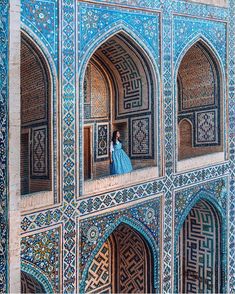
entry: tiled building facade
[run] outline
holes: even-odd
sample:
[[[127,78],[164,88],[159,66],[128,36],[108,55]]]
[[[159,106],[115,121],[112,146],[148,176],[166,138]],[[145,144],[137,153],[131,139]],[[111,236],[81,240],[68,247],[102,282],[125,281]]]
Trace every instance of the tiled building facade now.
[[[0,3],[0,44],[1,154],[1,195],[0,292],[20,292],[75,293],[120,292],[125,293],[168,292],[235,292],[235,273],[234,166],[235,162],[234,115],[235,5],[234,1],[110,0],[79,1],[67,0],[16,0],[9,2],[5,0]],[[120,130],[125,150],[131,159],[134,169],[132,173],[110,177],[109,162],[109,148],[112,132],[115,128]]]

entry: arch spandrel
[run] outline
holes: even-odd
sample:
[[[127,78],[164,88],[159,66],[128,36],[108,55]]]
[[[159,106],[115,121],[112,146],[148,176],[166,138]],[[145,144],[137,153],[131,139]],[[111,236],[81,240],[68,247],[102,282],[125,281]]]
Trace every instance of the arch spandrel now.
[[[156,242],[148,229],[144,226],[138,221],[133,218],[125,217],[127,216],[123,216],[118,218],[116,222],[109,226],[109,227],[103,234],[103,236],[96,245],[93,250],[89,255],[89,257],[85,265],[81,275],[80,286],[80,291],[83,293],[86,286],[85,285],[89,269],[95,259],[95,256],[98,254],[102,247],[108,239],[111,240],[112,243],[115,242],[114,238],[109,239],[110,237],[119,225],[123,224],[127,226],[138,233],[144,241],[148,247],[150,253],[152,257],[152,276],[153,274],[152,282],[152,286],[156,289],[158,289],[158,284],[159,280],[158,273],[158,265],[159,251],[156,246]],[[100,234],[96,227],[91,227],[91,230],[95,230],[97,232],[94,234]],[[94,240],[90,240],[90,242],[94,242]]]

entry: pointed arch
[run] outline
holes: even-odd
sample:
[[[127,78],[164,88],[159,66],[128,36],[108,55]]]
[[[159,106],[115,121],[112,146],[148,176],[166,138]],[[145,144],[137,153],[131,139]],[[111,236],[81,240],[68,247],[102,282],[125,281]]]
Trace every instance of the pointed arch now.
[[[53,287],[51,283],[44,273],[36,266],[28,262],[26,262],[22,260],[21,263],[21,271],[31,276],[42,285],[46,293],[54,293],[54,291]]]
[[[128,37],[145,53],[146,57],[152,65],[154,69],[153,73],[155,74],[155,77],[154,77],[158,84],[160,84],[160,75],[158,66],[152,53],[139,36],[137,32],[125,22],[122,19],[121,21],[117,21],[114,25],[113,23],[112,29],[108,29],[104,30],[102,34],[94,41],[93,39],[88,43],[86,52],[82,57],[79,68],[78,75],[82,81],[83,81],[85,73],[85,70],[89,61],[89,60],[98,48],[108,40],[112,37],[120,33],[122,33]]]
[[[178,127],[178,134],[179,132],[178,140],[179,150],[178,148],[179,157],[182,158],[183,158],[183,156],[188,154],[188,153],[192,152],[192,146],[193,130],[193,126],[192,122],[188,119],[186,118],[184,118],[179,122]]]
[[[224,115],[226,94],[224,85],[225,75],[222,60],[214,47],[206,37],[198,34],[184,47],[175,64],[174,75],[174,82],[175,104],[178,122],[185,118],[189,119],[193,125],[193,129],[192,152],[187,152],[192,155],[183,155],[179,151],[179,139],[175,143],[178,160],[184,159],[201,155],[205,155],[216,152],[222,152],[225,148],[225,141],[224,130],[226,130]],[[209,76],[207,83],[201,68],[203,64]],[[187,55],[190,53],[192,57],[198,55],[197,61]],[[191,84],[188,82],[189,76],[192,72],[192,79]],[[179,130],[176,129],[178,139],[179,137]]]
[[[112,102],[112,107],[110,107],[110,113],[113,119],[104,119],[108,123],[109,131],[120,128],[125,138],[127,154],[134,160],[134,165],[140,165],[140,161],[136,160],[141,156],[146,160],[143,164],[143,167],[156,165],[160,164],[160,142],[152,143],[160,132],[160,117],[159,113],[160,105],[160,87],[158,87],[160,80],[159,70],[152,53],[137,35],[134,30],[130,29],[126,23],[122,21],[115,23],[112,29],[108,29],[94,42],[87,46],[86,52],[81,58],[78,72],[79,82],[79,105],[77,108],[79,121],[78,126],[80,134],[84,134],[84,128],[83,126],[85,119],[87,124],[90,123],[84,113],[84,82],[87,66],[91,59],[96,55],[100,54],[100,58],[110,77],[110,83],[112,87],[110,98]],[[135,120],[130,119],[132,105],[125,108],[125,111],[117,118],[113,118],[120,112],[115,110],[123,103],[123,92],[131,96],[136,86],[135,97],[141,97],[141,99],[134,98],[129,104],[140,103],[144,105],[140,110],[132,110],[133,114],[137,112],[142,115],[141,120],[148,126],[152,126],[144,128],[149,131],[146,137],[146,147],[145,151],[136,151],[130,148],[135,145],[130,141],[135,137],[131,135],[134,129],[130,126],[139,123]],[[124,58],[119,60],[120,65],[119,69],[111,60],[110,56],[101,53],[101,48],[107,45],[112,46],[108,43],[117,39],[119,39],[117,44],[129,52],[130,59],[134,56],[133,60],[129,60],[126,63],[127,67],[133,71],[133,78],[136,70],[141,72],[133,80],[128,87],[129,71],[122,81],[121,70],[124,62]],[[83,152],[78,152],[78,161],[80,174],[79,181],[79,194],[83,194],[84,190],[84,163]],[[102,168],[96,168],[97,172],[97,178],[109,175],[109,168],[103,163]],[[90,133],[98,134],[98,127],[91,122]],[[96,154],[94,151],[94,156],[93,167],[97,166]],[[89,106],[86,106],[86,113],[89,113]],[[78,144],[81,151],[84,144]],[[101,160],[105,161],[108,156],[107,154]],[[117,81],[122,83],[117,87]],[[95,150],[96,145],[91,143]],[[114,43],[113,48],[118,49]],[[117,97],[121,97],[119,103]],[[123,80],[127,78],[126,84]],[[78,138],[79,141],[84,135]],[[146,112],[144,113],[144,108],[146,108]],[[109,140],[106,140],[109,146]],[[149,111],[152,106],[153,110]],[[141,82],[144,86],[142,88]],[[153,130],[156,124],[155,130]],[[153,138],[153,132],[155,133]]]
[[[52,113],[51,108],[52,103],[51,86],[50,69],[44,56],[32,40],[22,33],[21,40],[21,194],[29,194],[33,192],[51,191],[52,187],[52,171],[51,156],[52,148],[51,144],[52,132],[51,117]]]
[[[153,237],[147,228],[140,222],[134,219],[130,219],[129,217],[123,216],[118,219],[111,225],[109,227],[104,233],[103,236],[98,243],[96,247],[91,254],[87,262],[82,274],[80,285],[80,291],[81,293],[85,293],[85,285],[89,269],[96,255],[102,247],[103,245],[108,239],[119,225],[124,224],[128,226],[138,232],[148,246],[153,260],[153,287],[156,289],[158,285],[158,260],[159,250],[156,245],[156,243]]]
[[[51,74],[51,78],[56,82],[57,71],[56,66],[47,48],[41,41],[35,33],[23,23],[21,23],[21,33],[31,41],[40,52],[42,54],[50,69]],[[56,86],[56,83],[55,84]]]
[[[178,71],[181,63],[183,59],[187,53],[190,49],[191,48],[198,43],[200,43],[204,45],[212,54],[217,62],[222,75],[223,81],[225,80],[225,75],[223,67],[223,63],[221,58],[215,47],[213,45],[203,34],[198,34],[188,42],[182,50],[178,58],[175,63],[175,68],[174,73],[175,71],[174,77],[175,75],[175,80],[177,79]]]
[[[221,288],[224,293],[226,292],[226,274],[227,270],[226,266],[227,252],[226,242],[227,234],[227,225],[226,216],[224,213],[223,209],[216,198],[211,193],[204,189],[201,189],[190,202],[185,208],[181,215],[178,223],[175,229],[174,238],[174,270],[175,274],[174,279],[174,293],[179,291],[178,287],[178,283],[179,279],[178,274],[179,267],[177,254],[178,254],[177,250],[179,237],[182,229],[187,218],[196,205],[202,202],[207,203],[215,215],[217,215],[219,222],[219,226],[220,226],[219,230],[221,243],[220,244],[220,272]]]
[[[58,171],[60,170],[59,165],[60,165],[59,160],[53,160],[53,158],[58,158],[59,154],[59,144],[58,140],[59,126],[60,123],[58,114],[60,113],[59,108],[60,104],[58,96],[57,73],[57,66],[47,48],[38,37],[28,26],[21,22],[21,36],[27,40],[33,45],[36,50],[42,57],[44,62],[47,69],[50,87],[50,108],[49,110],[51,114],[50,121],[50,126],[51,132],[50,136],[51,142],[51,156],[50,160],[51,170],[51,197],[53,197],[52,202],[58,203],[59,199],[59,191],[54,190],[54,186],[59,180]]]

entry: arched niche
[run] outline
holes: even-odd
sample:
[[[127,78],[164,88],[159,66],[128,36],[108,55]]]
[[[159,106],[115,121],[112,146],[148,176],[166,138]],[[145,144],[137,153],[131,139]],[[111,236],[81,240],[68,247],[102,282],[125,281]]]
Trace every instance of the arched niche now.
[[[86,281],[85,293],[107,292],[112,293],[152,293],[153,289],[152,256],[149,246],[145,240],[137,231],[126,224],[121,223],[113,232],[104,243],[94,258],[89,268]]]
[[[177,286],[177,292],[182,293],[219,293],[223,292],[223,280],[222,276],[223,268],[222,227],[220,214],[218,212],[208,201],[201,199],[193,206],[185,219],[178,236],[176,254],[176,272],[177,278],[175,282]]]
[[[215,55],[206,43],[200,40],[188,49],[188,50],[182,59],[178,70],[177,81],[178,105],[178,117],[179,131],[178,133],[180,145],[178,147],[178,158],[179,160],[223,151],[223,95],[220,65]],[[187,124],[185,119],[192,124],[192,136],[190,144],[183,141],[189,139],[188,134],[183,132],[183,127],[189,131],[189,123]],[[187,144],[188,148],[184,148]]]
[[[46,292],[43,286],[36,278],[29,274],[23,271],[21,271],[21,293],[46,293]]]
[[[51,104],[51,86],[50,71],[45,58],[35,43],[23,33],[21,35],[21,194],[26,194],[44,191],[49,191],[52,189],[51,162]]]
[[[110,174],[109,157],[110,155],[109,148],[112,132],[117,129],[121,132],[121,139],[125,150],[131,159],[134,169],[153,166],[157,165],[157,149],[156,135],[157,129],[155,125],[156,121],[155,100],[155,88],[153,78],[153,70],[151,65],[143,50],[137,45],[133,39],[123,32],[119,32],[108,39],[95,50],[88,63],[83,84],[83,97],[84,113],[83,117],[84,137],[83,147],[84,153],[84,179],[96,179]]]
[[[189,120],[186,119],[182,119],[184,120],[181,120],[178,127],[179,129],[179,158],[183,159],[189,157],[191,152],[192,152],[192,133],[193,129],[192,124]]]

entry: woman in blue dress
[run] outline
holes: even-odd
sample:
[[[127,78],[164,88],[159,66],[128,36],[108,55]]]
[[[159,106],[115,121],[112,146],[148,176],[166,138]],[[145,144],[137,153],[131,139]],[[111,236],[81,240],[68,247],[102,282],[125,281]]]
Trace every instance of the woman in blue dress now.
[[[120,140],[120,132],[117,130],[113,132],[112,140],[110,146],[110,156],[111,170],[110,168],[111,175],[128,173],[132,171],[133,170],[130,158],[128,156],[122,148],[122,144]]]

